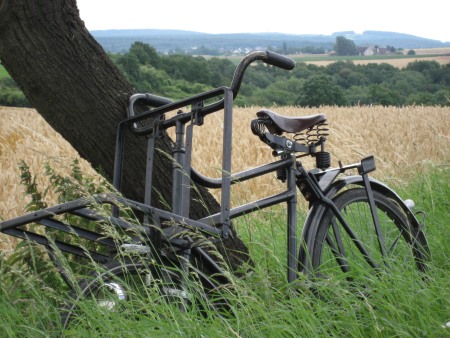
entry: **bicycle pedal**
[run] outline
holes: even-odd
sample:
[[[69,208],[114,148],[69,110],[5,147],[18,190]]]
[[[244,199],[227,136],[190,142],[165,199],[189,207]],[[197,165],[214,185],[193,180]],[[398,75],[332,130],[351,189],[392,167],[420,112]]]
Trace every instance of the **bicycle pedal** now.
[[[152,251],[151,250],[150,247],[144,245],[134,244],[123,244],[120,246],[123,251],[129,253],[148,254]]]
[[[165,295],[172,297],[175,297],[183,299],[189,299],[192,297],[184,290],[183,290],[175,288],[163,287],[163,291]]]

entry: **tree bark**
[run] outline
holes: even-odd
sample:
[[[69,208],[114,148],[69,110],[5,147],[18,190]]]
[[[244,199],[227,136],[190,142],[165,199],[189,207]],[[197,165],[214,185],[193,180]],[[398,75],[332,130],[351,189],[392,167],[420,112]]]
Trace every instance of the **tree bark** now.
[[[117,124],[126,116],[127,99],[136,91],[108,57],[102,48],[89,33],[79,15],[76,0],[0,0],[0,61],[24,93],[29,101],[39,114],[77,150],[80,155],[91,163],[94,168],[99,169],[110,179],[112,177]],[[124,170],[123,193],[126,197],[142,201],[145,172],[145,140],[129,139],[127,143],[127,159]],[[161,200],[171,203],[172,163],[158,152],[154,176],[154,187],[161,196],[155,195],[154,201]],[[224,243],[233,268],[238,267],[240,261],[248,261],[247,249],[240,239],[235,238]],[[205,189],[200,189],[201,198],[206,204],[192,203],[191,217],[198,218],[205,216],[207,212],[217,212],[219,208],[218,203]],[[165,140],[158,143],[159,148],[170,154],[171,148],[170,140]]]

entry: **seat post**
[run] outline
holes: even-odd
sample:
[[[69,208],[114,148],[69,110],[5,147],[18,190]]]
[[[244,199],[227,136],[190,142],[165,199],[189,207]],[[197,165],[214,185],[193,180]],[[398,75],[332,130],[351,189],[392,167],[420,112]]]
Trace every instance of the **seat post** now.
[[[297,265],[298,263],[296,253],[297,255],[297,209],[296,176],[296,160],[295,155],[291,155],[292,159],[291,165],[287,169],[287,187],[288,191],[292,193],[292,197],[287,201],[287,275],[289,283],[294,281],[297,277]]]

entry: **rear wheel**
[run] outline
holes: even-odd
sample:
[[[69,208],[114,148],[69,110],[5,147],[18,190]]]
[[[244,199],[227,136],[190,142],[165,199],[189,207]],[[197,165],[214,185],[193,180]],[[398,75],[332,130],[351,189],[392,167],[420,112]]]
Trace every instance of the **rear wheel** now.
[[[125,262],[114,261],[104,266],[100,272],[94,271],[91,277],[87,277],[79,283],[79,289],[73,291],[69,298],[69,303],[64,306],[61,311],[61,321],[64,329],[71,322],[81,322],[85,320],[86,314],[90,311],[98,311],[102,316],[110,314],[114,312],[121,312],[127,307],[135,306],[140,307],[143,300],[159,303],[163,297],[162,281],[166,278],[162,272],[157,272],[156,268],[153,264],[149,264],[128,260]]]
[[[309,252],[311,261],[312,274],[317,277],[330,278],[339,275],[348,280],[353,280],[382,271],[394,271],[402,273],[408,270],[417,270],[424,271],[426,267],[425,262],[429,256],[428,247],[423,232],[412,224],[397,203],[376,191],[373,194],[380,226],[378,232],[375,226],[365,188],[355,188],[344,191],[334,198],[334,202],[348,225],[341,224],[331,209],[326,210],[319,224],[315,239]]]
[[[99,312],[100,318],[119,312],[130,315],[135,314],[143,314],[160,309],[162,314],[168,310],[160,307],[175,306],[182,312],[195,309],[203,310],[207,307],[214,306],[208,296],[208,292],[217,289],[217,284],[211,279],[202,274],[193,267],[190,271],[189,276],[182,277],[182,273],[178,267],[169,265],[159,266],[152,262],[144,260],[142,262],[128,260],[124,262],[115,261],[104,266],[103,272],[95,272],[91,278],[87,278],[79,283],[80,288],[71,295],[70,302],[61,309],[61,321],[64,330],[71,323],[92,326],[92,321],[86,320],[88,312],[94,310]]]

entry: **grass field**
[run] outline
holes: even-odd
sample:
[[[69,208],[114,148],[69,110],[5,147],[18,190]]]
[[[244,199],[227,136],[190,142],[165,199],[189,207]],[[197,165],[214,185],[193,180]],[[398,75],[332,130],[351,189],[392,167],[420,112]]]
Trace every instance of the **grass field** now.
[[[299,293],[285,282],[284,251],[285,235],[283,211],[278,209],[261,212],[256,219],[245,218],[237,224],[237,230],[248,246],[256,264],[253,275],[245,279],[236,279],[234,293],[228,297],[233,310],[233,316],[216,316],[209,312],[206,318],[195,313],[182,313],[172,306],[156,303],[148,304],[148,298],[116,312],[106,314],[92,305],[85,309],[88,325],[72,327],[62,335],[69,337],[107,336],[114,337],[317,337],[450,337],[450,329],[443,328],[450,319],[449,257],[450,253],[449,229],[450,171],[448,166],[450,157],[450,110],[439,107],[368,107],[304,109],[289,107],[279,107],[273,109],[283,115],[309,115],[321,112],[327,114],[330,130],[328,150],[332,153],[332,164],[358,162],[364,155],[375,154],[378,167],[374,175],[395,188],[401,196],[414,199],[419,209],[427,210],[428,215],[426,231],[433,256],[425,281],[417,274],[392,274],[376,280],[370,295],[353,293],[338,283],[325,283],[316,287],[325,295],[320,299],[306,289]],[[68,171],[70,162],[79,155],[32,110],[0,107],[0,216],[6,219],[21,213],[28,201],[21,186],[17,162],[24,159],[37,175],[37,184],[43,188],[48,184],[43,178],[43,162],[48,161],[61,172]],[[0,336],[11,337],[37,336],[42,337],[61,336],[58,320],[58,308],[65,295],[38,279],[40,275],[24,268],[15,255],[8,261],[17,262],[8,267],[0,257]],[[234,172],[272,160],[270,150],[251,133],[249,124],[259,107],[235,109],[234,150]],[[194,160],[201,171],[213,176],[218,176],[221,123],[219,116],[212,116],[196,134]],[[267,192],[271,194],[279,188],[279,182],[272,178],[252,182],[241,189],[233,189],[233,201],[240,202],[251,200]],[[1,252],[11,253],[15,243],[2,236],[0,244]],[[82,161],[81,166],[86,173],[95,175],[88,163]],[[305,217],[305,207],[300,203],[299,212],[301,219]],[[50,194],[48,204],[54,203]]]

